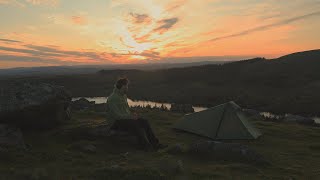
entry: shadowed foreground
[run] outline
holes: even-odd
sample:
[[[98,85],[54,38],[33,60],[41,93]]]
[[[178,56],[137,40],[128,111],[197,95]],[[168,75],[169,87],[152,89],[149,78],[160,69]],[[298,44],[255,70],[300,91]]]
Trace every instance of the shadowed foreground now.
[[[258,166],[250,163],[233,161],[219,161],[206,157],[192,155],[187,153],[169,154],[165,150],[157,152],[144,152],[136,149],[133,139],[125,136],[109,137],[95,137],[88,134],[91,129],[104,123],[104,117],[102,113],[84,112],[78,112],[73,114],[72,120],[59,128],[39,133],[24,132],[25,141],[29,146],[28,151],[11,149],[5,150],[0,150],[0,167],[1,179],[128,179],[291,179],[318,179],[320,175],[320,141],[320,128],[294,124],[269,122],[258,119],[251,120],[264,134],[260,139],[252,141],[232,141],[245,144],[259,153],[272,164],[265,166]],[[154,110],[140,110],[144,117],[148,119],[162,142],[172,146],[179,143],[184,147],[196,141],[207,139],[190,134],[173,131],[170,127],[181,118],[182,114],[173,113]]]

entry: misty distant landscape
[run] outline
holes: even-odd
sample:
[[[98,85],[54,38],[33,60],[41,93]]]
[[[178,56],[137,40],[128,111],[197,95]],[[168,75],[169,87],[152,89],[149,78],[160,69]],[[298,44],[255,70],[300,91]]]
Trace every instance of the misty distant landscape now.
[[[203,65],[214,64],[221,64],[228,63],[228,61],[200,61],[202,62],[189,62],[181,63],[177,62],[175,63],[167,63],[159,62],[161,63],[139,64],[120,64],[98,65],[90,65],[68,66],[62,66],[40,67],[33,67],[0,69],[0,75],[5,76],[24,76],[45,75],[54,75],[77,74],[83,74],[94,73],[102,69],[106,70],[123,69],[130,69],[149,70],[164,69],[168,68],[181,67],[186,67]]]
[[[262,111],[270,111],[276,113],[290,113],[303,114],[311,116],[319,115],[318,103],[320,99],[320,74],[319,70],[320,64],[320,50],[307,51],[291,54],[275,59],[270,59],[258,58],[227,63],[215,62],[205,62],[182,64],[166,64],[126,65],[111,67],[66,67],[36,68],[36,75],[32,76],[32,69],[26,69],[25,77],[22,71],[14,71],[18,76],[7,77],[3,76],[0,80],[0,85],[4,87],[7,83],[30,82],[40,82],[51,83],[63,86],[71,93],[73,97],[105,97],[111,93],[116,79],[124,76],[130,79],[130,89],[129,96],[131,99],[173,103],[180,103],[191,104],[199,106],[211,107],[232,100],[246,108],[256,109]],[[51,75],[50,71],[56,73]]]

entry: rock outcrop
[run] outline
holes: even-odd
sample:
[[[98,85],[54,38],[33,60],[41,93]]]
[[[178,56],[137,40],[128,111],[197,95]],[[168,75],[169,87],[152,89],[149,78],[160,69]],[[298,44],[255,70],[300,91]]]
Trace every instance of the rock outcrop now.
[[[0,148],[3,149],[7,147],[14,147],[24,149],[26,148],[26,145],[25,145],[22,133],[18,128],[3,124],[0,124]]]
[[[90,101],[84,98],[80,98],[80,99],[73,101],[71,105],[72,109],[73,110],[77,111],[78,110],[93,110],[95,103],[94,101]]]
[[[184,149],[182,145],[180,144],[176,144],[176,145],[169,147],[166,151],[167,153],[175,155],[173,154],[182,154],[184,151]]]
[[[10,124],[20,128],[24,130],[39,129],[45,129],[52,128],[56,126],[69,119],[70,119],[70,110],[69,106],[71,102],[71,96],[63,87],[46,84],[33,84],[25,83],[23,84],[11,84],[5,87],[0,87],[0,123]]]
[[[90,101],[85,98],[81,98],[72,102],[71,107],[72,111],[81,111],[85,110],[97,112],[105,112],[106,110],[106,103],[96,104],[95,101]]]

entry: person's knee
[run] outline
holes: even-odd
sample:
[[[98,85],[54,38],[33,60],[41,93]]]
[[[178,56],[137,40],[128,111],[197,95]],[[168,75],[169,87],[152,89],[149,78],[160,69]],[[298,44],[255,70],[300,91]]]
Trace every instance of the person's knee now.
[[[143,118],[139,118],[140,121],[144,123],[148,123],[148,120]]]
[[[135,123],[131,125],[133,126],[130,127],[130,131],[135,134],[138,135],[141,133],[141,128],[139,124]]]
[[[125,120],[127,121],[123,121],[120,125],[121,129],[125,129],[127,131],[136,132],[137,130],[138,128],[139,130],[139,125],[136,121],[132,120]]]
[[[133,119],[130,125],[134,128],[139,128],[139,122],[138,122],[134,120]]]
[[[140,123],[140,124],[144,125],[142,126],[149,125],[149,121],[147,119],[141,118],[139,119]]]

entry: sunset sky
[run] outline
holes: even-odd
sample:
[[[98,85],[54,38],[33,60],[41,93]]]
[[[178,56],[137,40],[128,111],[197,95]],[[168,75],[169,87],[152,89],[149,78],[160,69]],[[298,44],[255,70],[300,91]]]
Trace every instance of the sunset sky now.
[[[0,68],[63,65],[126,63],[176,62],[191,58],[192,61],[237,59],[260,56],[271,58],[294,52],[320,48],[320,0],[96,0],[92,1],[86,0],[0,0]]]

